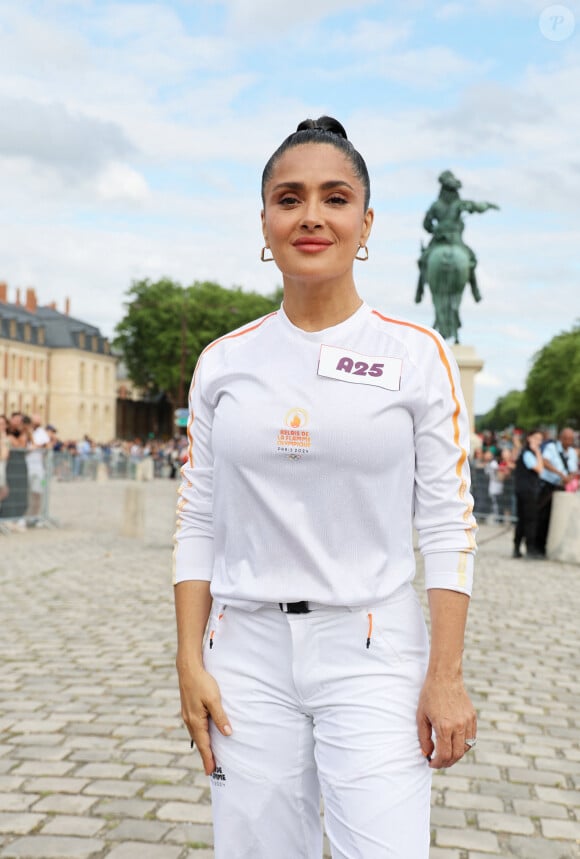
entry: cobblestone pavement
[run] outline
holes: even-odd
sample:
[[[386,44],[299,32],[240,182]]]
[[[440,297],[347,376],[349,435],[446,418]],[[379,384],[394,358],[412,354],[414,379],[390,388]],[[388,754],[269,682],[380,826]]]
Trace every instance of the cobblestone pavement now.
[[[208,783],[180,721],[174,662],[174,626],[169,564],[176,483],[160,481],[140,485],[146,497],[146,537],[134,539],[119,537],[127,483],[54,484],[52,509],[61,526],[54,530],[32,530],[0,538],[0,639],[2,667],[0,678],[0,858],[29,857],[44,859],[208,859],[213,856]],[[510,559],[510,537],[497,526],[483,526],[466,648],[466,679],[479,713],[479,745],[458,765],[434,777],[431,859],[483,859],[495,856],[528,859],[572,859],[580,856],[580,685],[578,643],[580,608],[579,567]]]

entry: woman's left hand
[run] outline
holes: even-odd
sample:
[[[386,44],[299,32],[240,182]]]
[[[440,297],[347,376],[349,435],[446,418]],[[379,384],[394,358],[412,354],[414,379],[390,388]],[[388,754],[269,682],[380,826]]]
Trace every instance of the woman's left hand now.
[[[423,754],[430,760],[429,766],[434,769],[446,768],[452,766],[472,747],[465,740],[474,740],[477,735],[477,715],[463,684],[461,677],[445,680],[428,675],[422,688],[417,711],[418,736]]]

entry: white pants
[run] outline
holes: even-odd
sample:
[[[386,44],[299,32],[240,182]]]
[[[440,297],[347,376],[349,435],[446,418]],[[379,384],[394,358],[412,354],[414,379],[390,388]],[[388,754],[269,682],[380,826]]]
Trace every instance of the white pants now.
[[[413,588],[408,584],[384,604],[354,609],[316,608],[308,614],[285,615],[275,606],[249,612],[214,604],[204,651],[205,668],[217,679],[233,734],[225,738],[212,726],[210,735],[217,768],[211,778],[216,859],[320,859],[322,852],[320,793],[324,801],[325,825],[334,859],[428,859],[431,771],[419,747],[416,723],[417,703],[427,664],[428,640],[421,608]]]

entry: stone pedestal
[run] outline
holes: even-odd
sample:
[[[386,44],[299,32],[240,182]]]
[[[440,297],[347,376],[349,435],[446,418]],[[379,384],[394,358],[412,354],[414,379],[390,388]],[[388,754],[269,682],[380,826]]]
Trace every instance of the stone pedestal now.
[[[106,464],[102,462],[97,463],[96,481],[99,483],[107,482],[109,478],[108,470]]]
[[[461,344],[453,344],[451,348],[459,368],[461,381],[461,385],[466,405],[469,418],[471,436],[475,434],[474,391],[475,376],[483,367],[484,362],[477,354],[474,347]]]
[[[145,504],[144,487],[138,483],[131,483],[125,490],[123,517],[121,532],[121,536],[132,538],[143,538],[145,533]]]
[[[135,478],[139,481],[149,481],[154,479],[154,464],[151,457],[146,457],[136,464],[136,473]]]
[[[580,565],[580,493],[554,492],[552,498],[552,507],[546,552],[549,559],[557,561]]]

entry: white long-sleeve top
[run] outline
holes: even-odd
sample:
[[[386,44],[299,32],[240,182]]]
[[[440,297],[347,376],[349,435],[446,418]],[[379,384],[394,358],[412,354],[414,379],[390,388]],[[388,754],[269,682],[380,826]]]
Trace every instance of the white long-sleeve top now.
[[[190,389],[189,456],[183,467],[174,555],[174,581],[210,580],[213,599],[252,609],[262,604],[306,600],[327,605],[362,606],[381,601],[414,577],[413,523],[425,561],[425,587],[471,592],[475,544],[468,462],[469,426],[455,359],[438,333],[407,321],[388,318],[364,304],[349,319],[319,332],[303,331],[292,324],[282,308],[211,343],[200,356]]]

